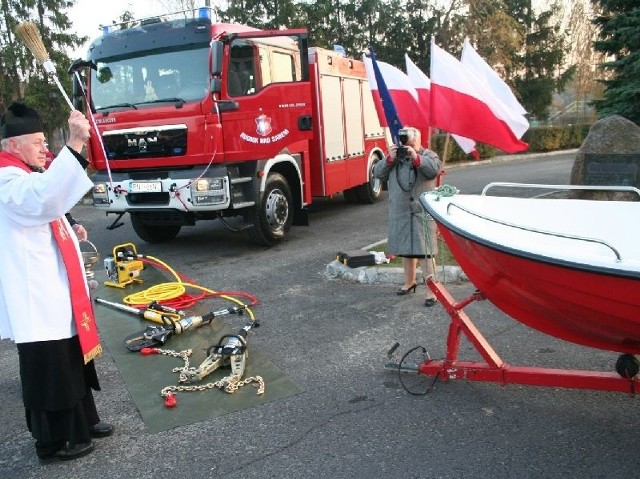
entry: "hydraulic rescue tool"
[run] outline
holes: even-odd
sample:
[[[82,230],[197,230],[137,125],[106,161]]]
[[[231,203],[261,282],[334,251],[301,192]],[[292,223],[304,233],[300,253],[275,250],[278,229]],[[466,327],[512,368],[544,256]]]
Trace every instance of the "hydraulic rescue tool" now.
[[[122,311],[134,314],[150,321],[156,322],[161,324],[165,324],[167,320],[174,319],[179,319],[185,315],[185,312],[159,303],[154,301],[148,305],[145,309],[141,309],[121,303],[112,302],[107,300],[95,297],[97,303],[106,305]]]
[[[142,348],[163,345],[174,335],[180,334],[190,329],[195,329],[205,324],[210,324],[215,317],[228,314],[243,314],[243,308],[237,307],[231,307],[216,311],[211,311],[201,316],[192,316],[181,319],[179,321],[167,320],[164,326],[149,326],[144,330],[138,333],[135,333],[125,338],[124,343],[125,347],[131,351],[140,351]],[[163,319],[167,318],[163,316]]]
[[[160,323],[160,326],[149,325],[145,330],[126,337],[123,342],[125,347],[131,351],[137,352],[144,348],[154,347],[163,345],[174,335],[180,334],[188,330],[197,328],[205,324],[209,324],[216,317],[228,314],[243,314],[246,305],[238,307],[229,307],[216,311],[212,311],[200,316],[181,317],[175,309],[160,305],[156,303],[152,303],[156,309],[147,308],[143,310],[127,305],[96,298],[95,301],[122,311],[134,314],[148,320]]]

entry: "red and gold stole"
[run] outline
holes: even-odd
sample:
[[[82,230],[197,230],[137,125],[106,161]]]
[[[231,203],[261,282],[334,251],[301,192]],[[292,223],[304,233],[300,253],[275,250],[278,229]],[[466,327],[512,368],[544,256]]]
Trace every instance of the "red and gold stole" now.
[[[51,222],[50,226],[64,263],[69,283],[73,315],[85,364],[102,354],[102,348],[100,344],[91,301],[86,286],[85,274],[73,240],[70,235],[75,233],[68,231],[67,222],[60,218]],[[31,169],[18,158],[6,152],[0,152],[0,167],[14,166],[31,173]]]

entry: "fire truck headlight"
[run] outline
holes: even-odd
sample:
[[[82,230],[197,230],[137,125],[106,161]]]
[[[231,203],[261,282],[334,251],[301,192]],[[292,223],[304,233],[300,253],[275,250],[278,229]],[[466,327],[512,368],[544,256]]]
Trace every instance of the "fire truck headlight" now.
[[[223,182],[221,178],[200,178],[195,183],[195,192],[203,192],[213,190],[219,190],[223,189]]]
[[[92,191],[93,199],[93,204],[98,205],[109,204],[108,193],[108,188],[106,183],[95,183]]]
[[[227,197],[225,189],[225,183],[223,178],[200,178],[192,183],[192,196],[195,205],[204,205],[224,203],[226,202]]]

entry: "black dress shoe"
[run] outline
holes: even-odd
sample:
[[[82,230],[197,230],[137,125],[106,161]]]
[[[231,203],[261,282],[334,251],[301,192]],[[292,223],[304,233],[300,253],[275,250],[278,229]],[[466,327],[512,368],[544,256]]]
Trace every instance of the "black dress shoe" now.
[[[427,298],[426,300],[425,298],[424,306],[426,307],[430,307],[434,306],[437,302],[437,299],[435,298]]]
[[[72,447],[67,443],[59,450],[48,456],[39,458],[40,464],[47,464],[59,461],[64,461],[76,459],[85,456],[94,450],[94,445],[91,441],[87,443],[79,443]]]
[[[89,427],[90,436],[94,438],[101,438],[109,436],[114,432],[114,426],[108,423],[101,421]]]

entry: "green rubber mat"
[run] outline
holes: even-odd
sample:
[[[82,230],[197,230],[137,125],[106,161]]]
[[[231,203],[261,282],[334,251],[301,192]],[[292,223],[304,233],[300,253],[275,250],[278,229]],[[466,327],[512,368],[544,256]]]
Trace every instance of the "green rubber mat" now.
[[[167,409],[160,392],[165,386],[178,385],[178,373],[171,370],[176,367],[183,367],[183,359],[164,355],[144,355],[129,351],[123,344],[124,338],[153,324],[129,313],[119,311],[105,305],[94,302],[95,313],[102,343],[112,355],[146,427],[151,433],[155,433],[213,418],[220,415],[256,406],[301,392],[299,387],[251,344],[252,336],[259,334],[262,326],[251,330],[248,337],[248,357],[243,379],[260,375],[265,383],[265,393],[257,396],[257,383],[246,384],[231,395],[218,387],[192,392],[180,391],[176,393],[177,406]],[[192,349],[189,365],[197,368],[206,357],[208,348],[219,343],[223,334],[236,334],[248,321],[248,315],[229,314],[217,317],[208,325],[172,337],[160,348],[164,350],[180,351]],[[147,269],[142,273],[145,283],[128,285],[123,289],[101,285],[92,291],[92,297],[120,303],[128,295],[166,281],[159,272]],[[202,314],[210,310],[218,310],[237,304],[218,298],[202,301],[187,314]],[[230,374],[230,367],[225,367],[213,372],[196,385],[206,385],[217,381]],[[253,311],[259,321],[259,311]]]

